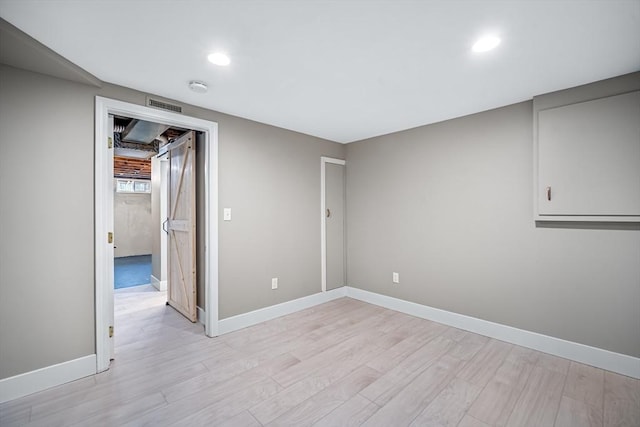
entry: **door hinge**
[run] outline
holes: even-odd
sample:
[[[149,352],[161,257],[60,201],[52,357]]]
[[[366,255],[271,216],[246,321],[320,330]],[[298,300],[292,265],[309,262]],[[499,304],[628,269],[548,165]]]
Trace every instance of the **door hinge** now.
[[[109,338],[112,338],[114,335],[114,326],[109,326]]]
[[[113,243],[113,232],[108,232],[108,242],[109,244]]]
[[[111,149],[113,145],[113,142],[112,137],[108,137],[108,148]]]

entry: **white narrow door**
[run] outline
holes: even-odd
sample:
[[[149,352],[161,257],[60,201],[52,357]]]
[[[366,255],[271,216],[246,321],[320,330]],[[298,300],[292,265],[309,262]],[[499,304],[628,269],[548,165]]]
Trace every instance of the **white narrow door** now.
[[[193,322],[197,321],[196,302],[196,196],[195,188],[196,182],[196,173],[195,150],[196,144],[194,132],[189,132],[171,144],[169,148],[168,211],[168,285],[167,294],[168,304]]]
[[[341,287],[346,285],[345,240],[345,168],[344,161],[335,159],[323,159],[324,179],[324,208],[323,217],[325,234],[324,239],[324,290],[329,290]]]

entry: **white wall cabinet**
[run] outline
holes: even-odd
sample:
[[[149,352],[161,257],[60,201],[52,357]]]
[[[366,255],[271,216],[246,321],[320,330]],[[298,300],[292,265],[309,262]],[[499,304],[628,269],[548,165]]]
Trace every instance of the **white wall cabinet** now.
[[[617,95],[557,106],[552,102],[544,109],[534,103],[534,193],[535,219],[539,221],[599,221],[640,222],[640,90]]]

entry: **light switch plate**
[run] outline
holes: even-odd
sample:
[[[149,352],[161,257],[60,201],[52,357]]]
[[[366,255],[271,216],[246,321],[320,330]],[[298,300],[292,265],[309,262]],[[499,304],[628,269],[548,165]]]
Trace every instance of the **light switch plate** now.
[[[231,221],[231,208],[224,208],[223,213],[224,217],[224,221]]]
[[[393,283],[399,284],[399,273],[395,272],[393,272],[392,277]]]
[[[272,289],[277,289],[278,287],[278,278],[272,278]]]

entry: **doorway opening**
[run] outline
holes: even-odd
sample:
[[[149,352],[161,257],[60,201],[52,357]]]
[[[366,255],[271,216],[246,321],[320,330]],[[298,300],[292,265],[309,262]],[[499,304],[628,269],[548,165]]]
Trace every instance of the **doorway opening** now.
[[[201,132],[118,115],[109,115],[109,127],[113,134],[114,210],[113,214],[114,222],[113,246],[114,258],[114,331],[124,331],[128,318],[144,317],[149,308],[165,303],[193,323],[198,322],[198,313],[203,311],[203,265],[198,259],[204,260],[203,238],[198,238],[202,222],[205,183],[203,172],[204,137]],[[122,340],[115,334],[110,358],[115,360],[118,350],[126,351],[122,344],[133,337],[129,331]],[[144,335],[145,328],[140,326],[138,336]],[[156,290],[163,295],[149,295]]]
[[[151,158],[157,156],[160,143],[167,143],[166,131],[160,133],[163,129],[156,126],[146,126],[147,134],[133,133],[139,121],[120,116],[114,116],[113,132],[114,196],[114,290],[127,289],[150,284],[152,251],[155,238],[154,233],[155,220],[152,210],[152,163]]]
[[[114,290],[134,288],[150,284],[159,291],[167,291],[167,263],[166,246],[167,236],[161,226],[167,217],[168,146],[190,130],[128,117],[113,115],[114,228]]]
[[[114,167],[115,141],[117,137],[113,130],[125,131],[120,127],[116,127],[117,120],[127,120],[124,128],[134,121],[146,125],[160,125],[180,132],[192,129],[189,145],[194,149],[190,156],[194,162],[194,179],[198,178],[202,183],[197,195],[201,201],[198,214],[198,232],[195,234],[195,219],[193,234],[198,236],[201,249],[198,261],[202,288],[200,304],[202,308],[200,315],[207,336],[216,336],[218,331],[217,232],[217,123],[156,109],[100,97],[96,97],[95,215],[96,231],[95,245],[96,267],[96,342],[97,372],[107,370],[114,353],[114,312],[114,196],[118,185]],[[158,143],[158,151],[162,152],[159,145],[166,146],[168,152],[175,146],[186,147],[181,141],[185,135],[174,138],[174,145],[168,143],[169,139],[164,130],[153,136],[167,137],[167,143]],[[163,223],[168,232],[185,228],[178,217]],[[121,138],[117,148],[121,150],[140,148],[121,144],[124,139],[134,139],[134,137]],[[162,288],[162,278],[155,277],[154,272],[148,281]],[[122,183],[123,187],[130,185],[135,189],[137,179],[129,179],[132,183]],[[162,170],[162,161],[154,153],[153,157]],[[196,166],[200,166],[199,177],[195,176]],[[169,177],[173,166],[167,166]],[[194,258],[193,262],[195,278],[196,262]],[[145,188],[145,184],[138,184],[138,188]],[[193,189],[195,201],[195,184]],[[124,140],[129,144],[134,142]],[[195,165],[196,158],[199,164]]]
[[[162,227],[168,224],[167,201],[169,173],[168,164],[169,147],[191,130],[115,115],[109,118],[113,120],[114,224],[114,332],[114,352],[110,358],[121,357],[131,339],[142,339],[148,329],[143,323],[137,327],[136,338],[130,330],[138,317],[144,317],[148,311],[167,303],[167,263],[167,231]]]

